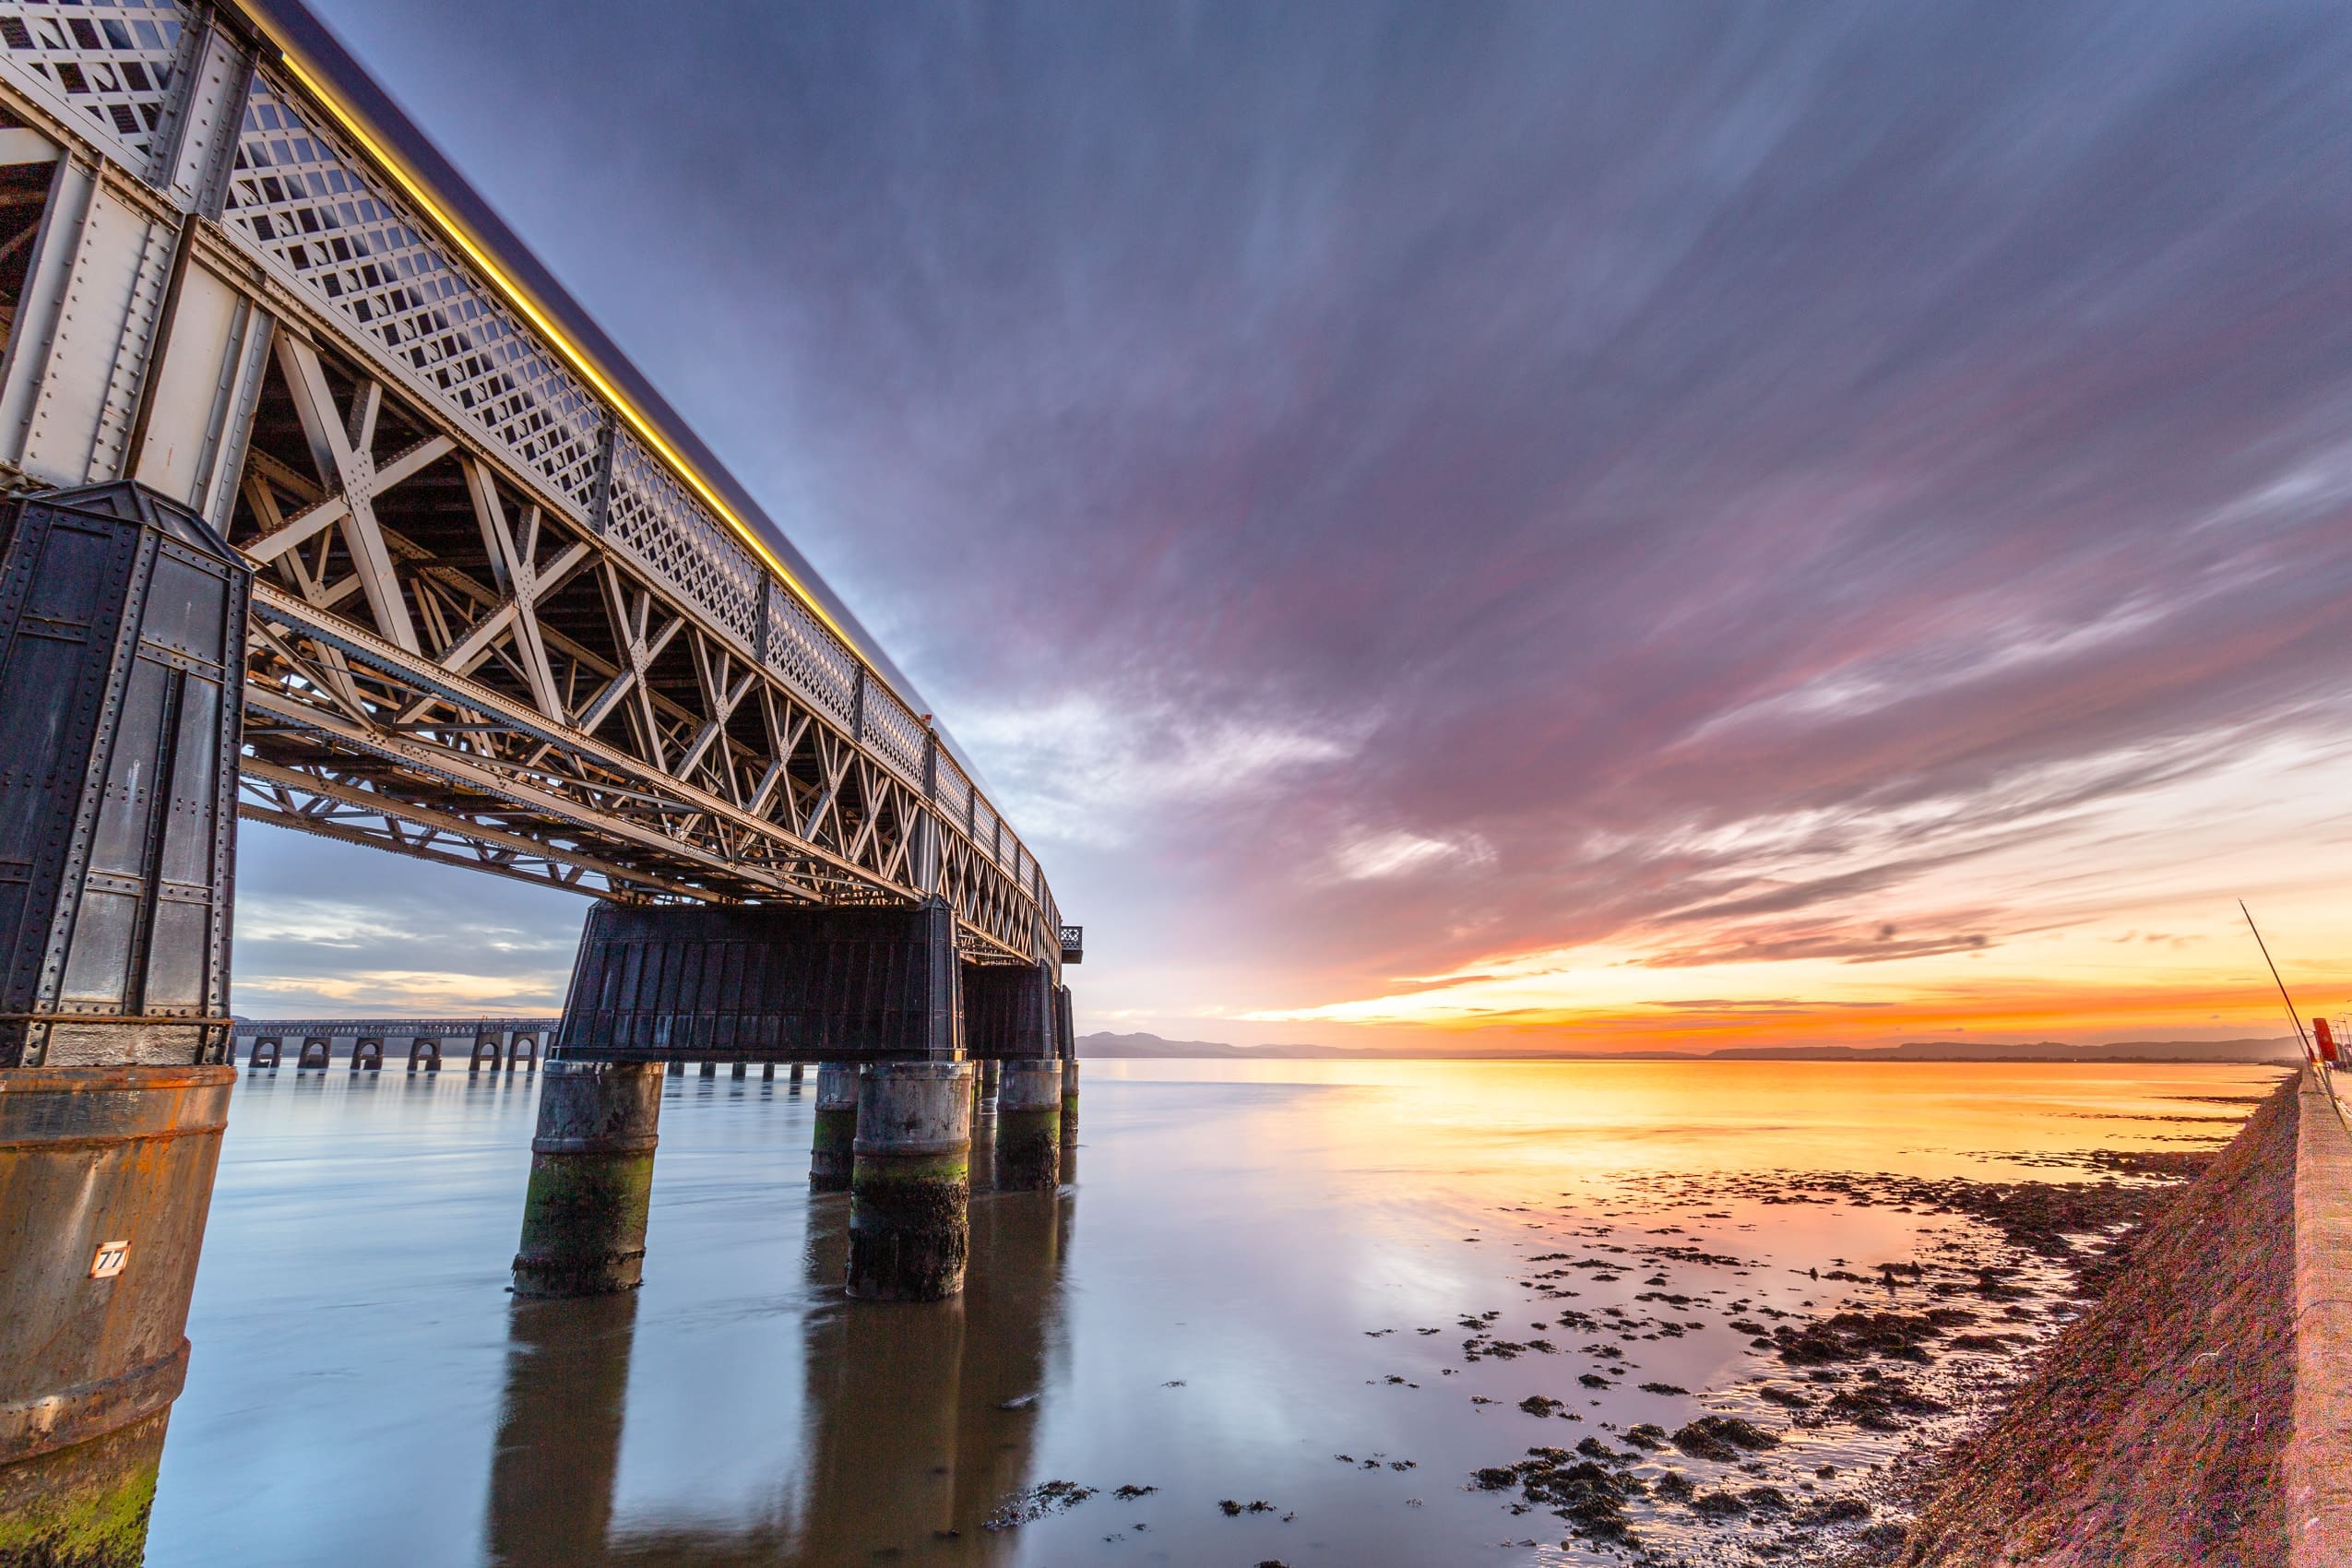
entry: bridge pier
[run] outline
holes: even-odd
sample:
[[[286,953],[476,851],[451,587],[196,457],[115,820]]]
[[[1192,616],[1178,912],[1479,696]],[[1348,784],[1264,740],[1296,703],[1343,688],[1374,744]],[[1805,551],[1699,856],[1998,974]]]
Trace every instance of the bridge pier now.
[[[520,1296],[591,1296],[632,1289],[640,1284],[659,1116],[660,1069],[658,1063],[550,1061],[543,1080],[519,1250],[513,1263],[514,1290]]]
[[[129,483],[18,499],[0,510],[0,860],[12,867],[0,885],[0,1561],[112,1565],[139,1562],[170,1408],[184,1379],[191,1348],[184,1332],[235,1072],[226,1005],[242,670],[250,574],[241,559],[196,517]]]
[[[1004,1063],[994,1144],[994,1183],[1000,1191],[1051,1190],[1058,1186],[1060,1174],[1062,1064],[1051,1058]]]
[[[1056,985],[1053,992],[1054,1053],[1062,1063],[1062,1097],[1060,1137],[1065,1146],[1075,1145],[1078,1122],[1079,1069],[1075,1046],[1074,1004],[1071,990],[1067,985]],[[1065,1153],[1064,1169],[1071,1164],[1069,1156]]]
[[[854,1064],[823,1063],[818,1066],[809,1185],[815,1192],[840,1192],[849,1190],[853,1174],[855,1141],[859,1120],[859,1068]]]
[[[944,1300],[961,1291],[968,1246],[969,1155],[971,1137],[970,1063],[959,1062],[898,1062],[873,1064],[860,1076],[847,1287],[849,1296],[867,1300],[921,1301]]]

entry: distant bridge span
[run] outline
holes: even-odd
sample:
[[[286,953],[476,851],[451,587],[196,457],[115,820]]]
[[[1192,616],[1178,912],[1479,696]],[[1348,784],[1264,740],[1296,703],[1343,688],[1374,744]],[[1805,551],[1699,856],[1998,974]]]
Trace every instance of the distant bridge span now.
[[[255,567],[244,669],[239,815],[332,838],[631,902],[912,905],[944,898],[967,961],[1061,965],[1061,922],[1042,868],[982,791],[918,695],[774,526],[619,351],[317,23],[291,0],[0,0],[0,292],[8,339],[0,369],[0,481],[18,490],[135,480],[197,512]]]

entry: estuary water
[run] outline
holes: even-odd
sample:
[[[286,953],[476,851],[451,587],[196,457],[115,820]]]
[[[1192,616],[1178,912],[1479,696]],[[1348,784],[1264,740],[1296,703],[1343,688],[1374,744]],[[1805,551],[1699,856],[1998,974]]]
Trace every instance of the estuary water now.
[[[189,1330],[195,1360],[165,1450],[148,1559],[151,1565],[759,1564],[1410,1564],[1731,1561],[1801,1522],[1828,1539],[1871,1527],[1882,1466],[1961,1420],[2072,1310],[2065,1258],[2019,1242],[2013,1182],[2141,1184],[2168,1158],[2222,1142],[2278,1075],[2257,1067],[1775,1063],[1088,1063],[1079,1142],[1061,1193],[976,1194],[967,1292],[936,1307],[849,1303],[839,1294],[849,1200],[805,1191],[813,1099],[756,1076],[667,1079],[643,1290],[596,1302],[517,1304],[507,1293],[539,1080],[533,1076],[248,1074],[234,1100]],[[1919,1323],[1946,1314],[1884,1356],[1823,1323]],[[1531,1447],[1541,1498],[1608,1492],[1579,1530],[1521,1484]],[[1586,1441],[1601,1482],[1559,1480]]]

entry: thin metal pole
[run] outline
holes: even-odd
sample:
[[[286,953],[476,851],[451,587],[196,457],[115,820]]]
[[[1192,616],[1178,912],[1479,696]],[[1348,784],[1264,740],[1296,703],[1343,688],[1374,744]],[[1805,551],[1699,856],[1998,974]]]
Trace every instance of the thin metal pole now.
[[[2275,963],[2244,901],[2239,899],[2241,913],[2245,917],[2270,969],[2304,1052],[2307,1061],[2316,1060],[2300,1017],[2297,1013]]]

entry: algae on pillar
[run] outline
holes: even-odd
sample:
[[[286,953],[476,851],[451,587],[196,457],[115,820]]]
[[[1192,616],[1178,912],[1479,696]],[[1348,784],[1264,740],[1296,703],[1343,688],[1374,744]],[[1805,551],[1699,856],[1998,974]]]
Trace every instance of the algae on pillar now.
[[[589,1296],[633,1289],[641,1281],[658,1130],[662,1072],[658,1063],[551,1061],[544,1075],[519,1250],[513,1263],[514,1289],[521,1296]]]
[[[849,1189],[854,1164],[854,1145],[859,1124],[859,1068],[856,1064],[823,1063],[818,1066],[810,1175],[811,1189],[820,1192],[838,1192]]]
[[[903,1062],[874,1064],[860,1079],[847,1289],[851,1297],[886,1301],[938,1301],[960,1292],[968,1253],[972,1065],[962,1062]]]
[[[999,1096],[994,1156],[996,1188],[1006,1191],[1051,1190],[1060,1182],[1062,1064],[1051,1058],[1004,1063]]]
[[[1079,1064],[1075,1056],[1063,1061],[1061,1064],[1061,1096],[1060,1138],[1066,1143],[1075,1142],[1078,1124],[1079,1078]]]

